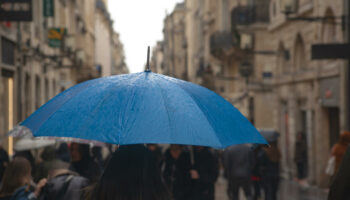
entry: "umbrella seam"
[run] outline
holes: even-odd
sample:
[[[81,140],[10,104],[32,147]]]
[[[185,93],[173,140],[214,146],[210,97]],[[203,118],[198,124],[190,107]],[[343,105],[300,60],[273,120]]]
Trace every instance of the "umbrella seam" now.
[[[87,83],[86,87],[81,90],[70,98],[65,101],[57,110],[50,115],[50,117],[46,117],[48,118],[44,121],[43,122],[37,130],[36,132],[38,132],[44,124],[52,118],[56,113],[56,112],[68,103],[75,97],[79,94],[87,90],[88,88],[91,84],[90,85],[88,84]],[[102,82],[105,78],[100,78],[96,80],[99,80],[98,83]],[[91,80],[88,82],[92,81],[94,80]],[[33,135],[34,137],[34,132]],[[108,78],[107,76],[106,78]]]
[[[93,111],[88,114],[89,115],[84,121],[84,122],[89,121],[94,121],[93,119],[95,118],[91,117],[89,116],[95,116],[93,115],[92,114],[98,111],[100,107],[103,103],[104,102],[109,98],[115,94],[116,93],[110,92],[100,101],[99,101],[93,110]],[[89,126],[82,126],[81,128],[77,129],[76,133],[80,132],[84,132],[88,127]],[[119,135],[118,141],[119,145],[121,143],[120,138],[120,133]],[[108,88],[111,87],[115,87],[115,85],[109,85]],[[83,123],[81,124],[85,124],[87,123]],[[105,140],[105,141],[109,141],[107,140],[109,139]],[[135,79],[137,78],[136,76]],[[121,132],[123,132],[122,130]],[[117,87],[116,88],[117,90]]]
[[[209,124],[212,129],[213,133],[214,131],[215,137],[216,135],[216,131],[213,126],[211,122],[209,121],[207,117],[202,110],[198,105],[199,104],[203,106],[204,107],[206,107],[199,103],[195,100],[196,98],[188,92],[180,85],[176,83],[176,82],[171,79],[168,79],[170,80],[163,78],[165,77],[159,76],[157,73],[157,77],[158,75],[159,77],[168,81],[170,81],[175,84],[189,96],[194,102],[197,107],[205,118],[206,120]],[[216,137],[217,138],[218,138],[219,145],[222,146],[222,142],[219,137]]]
[[[163,107],[165,108],[167,115],[168,121],[168,125],[171,132],[172,134],[173,132],[171,127],[170,118],[170,117],[168,109],[165,105],[165,101],[163,91],[159,84],[156,82],[155,83],[158,87],[160,91],[162,98]],[[171,133],[170,135],[172,135]]]
[[[69,101],[73,99],[73,97],[80,93],[84,91],[88,88],[89,85],[87,84],[86,86],[73,96],[72,96],[69,98],[63,103],[62,104],[60,107],[50,114],[50,116],[45,119],[47,120],[44,120],[36,131],[37,133],[43,125],[50,119],[53,117],[53,116],[57,111],[58,110],[63,106],[69,102]],[[33,136],[34,136],[33,130],[32,132]],[[46,104],[49,103],[48,101]],[[38,111],[41,107],[37,110]],[[45,105],[44,103],[43,107]],[[24,124],[23,126],[25,126]]]

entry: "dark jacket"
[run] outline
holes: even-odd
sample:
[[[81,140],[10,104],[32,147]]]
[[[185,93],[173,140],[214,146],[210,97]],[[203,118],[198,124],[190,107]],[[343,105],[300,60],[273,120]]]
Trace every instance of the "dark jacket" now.
[[[174,200],[184,200],[188,199],[191,191],[191,182],[189,170],[191,169],[190,155],[189,152],[183,151],[180,156],[176,161],[171,155],[169,150],[168,149],[165,153],[165,164],[163,174],[164,179],[170,191],[172,192]]]
[[[350,200],[350,149],[350,145],[348,145],[347,150],[340,165],[339,169],[335,176],[331,185],[329,194],[328,199],[329,200]]]
[[[237,177],[246,179],[250,179],[251,173],[252,175],[253,157],[253,153],[251,149],[248,145],[244,144],[240,144],[242,145],[235,145],[230,147],[226,149],[223,155],[223,164],[225,172],[225,177],[229,179],[229,180],[234,179]]]
[[[69,170],[76,172],[81,176],[87,178],[90,182],[91,183],[97,182],[101,174],[102,170],[100,166],[90,157],[88,158],[87,158],[78,162],[72,162],[69,168]]]
[[[276,145],[271,145],[271,147],[269,148],[264,148],[264,150],[259,156],[259,162],[261,173],[260,171],[262,185],[277,185],[279,184],[280,162],[280,155],[281,157],[279,150]]]
[[[197,180],[193,180],[193,187],[192,192],[193,200],[214,200],[215,193],[215,189],[214,188],[215,182],[218,176],[218,162],[214,155],[210,152],[208,148],[205,148],[200,151],[194,151],[194,164],[193,169],[197,171],[199,175],[199,179]]]
[[[1,181],[6,168],[6,166],[9,162],[9,157],[7,151],[0,147],[0,183]]]
[[[305,139],[300,139],[302,140],[297,141],[295,145],[295,151],[294,160],[296,163],[301,162],[307,162],[307,145]]]
[[[88,185],[89,181],[85,178],[69,172],[57,176],[48,181],[44,188],[43,188],[39,198],[37,199],[42,200],[78,200],[82,198],[83,194],[83,189],[85,189]]]

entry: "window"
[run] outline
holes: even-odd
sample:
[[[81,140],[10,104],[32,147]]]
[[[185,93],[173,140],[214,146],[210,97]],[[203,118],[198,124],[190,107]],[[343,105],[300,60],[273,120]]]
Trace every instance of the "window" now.
[[[284,55],[286,50],[283,43],[281,41],[278,48],[277,65],[279,74],[280,73],[284,73],[289,72],[289,69],[287,68],[285,56]]]
[[[305,49],[303,40],[300,34],[298,34],[296,40],[295,44],[294,57],[294,64],[297,69],[304,68],[306,67]]]
[[[9,65],[15,65],[15,43],[9,40],[2,37],[1,40],[1,49],[2,63]]]
[[[39,76],[36,76],[35,85],[35,95],[36,93],[35,100],[36,98],[35,103],[35,109],[38,109],[41,105],[41,81]]]
[[[323,22],[322,27],[322,41],[325,43],[333,43],[337,41],[336,36],[337,32],[336,31],[336,24],[333,12],[330,8],[328,8],[324,16],[328,18]]]

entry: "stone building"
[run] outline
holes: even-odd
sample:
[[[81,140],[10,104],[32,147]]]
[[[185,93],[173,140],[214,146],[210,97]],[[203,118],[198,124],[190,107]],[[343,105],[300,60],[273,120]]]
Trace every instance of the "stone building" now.
[[[281,52],[276,58],[273,79],[273,87],[275,98],[275,108],[274,112],[275,120],[275,127],[281,132],[280,144],[282,152],[283,175],[290,178],[296,176],[296,167],[294,161],[295,144],[297,133],[301,132],[305,134],[308,148],[308,181],[319,186],[327,186],[330,178],[324,172],[332,145],[338,141],[340,131],[348,128],[346,124],[346,92],[344,71],[346,66],[342,60],[315,61],[311,59],[311,48],[312,44],[329,43],[341,43],[345,41],[339,17],[343,15],[344,11],[343,1],[339,0],[313,0],[286,1],[284,6],[281,1],[271,0],[270,7],[270,13],[271,21],[269,27],[269,39],[275,50],[280,52],[288,51],[290,55],[287,59]],[[289,20],[282,12],[287,10],[293,12],[289,18],[305,17],[329,17],[325,20],[316,22],[300,20]]]
[[[164,41],[163,45],[164,55],[164,65],[167,66],[167,71],[169,75],[182,79],[187,79],[186,49],[185,28],[185,7],[184,3],[178,3],[175,7],[173,12],[169,15],[167,15],[164,21],[164,30],[163,28],[164,36]]]
[[[164,59],[164,55],[163,50],[164,46],[162,41],[158,41],[156,45],[152,50],[152,56],[150,66],[151,70],[156,73],[163,74],[169,74],[163,60]]]
[[[111,52],[112,64],[111,62],[112,67],[111,71],[111,75],[124,74],[129,73],[129,71],[126,65],[125,60],[124,48],[122,42],[120,41],[119,34],[115,32],[113,32],[111,45],[111,49],[112,53]]]
[[[345,43],[345,33],[342,27],[342,17],[344,13],[344,1],[340,0],[223,0],[216,1],[203,0],[184,0],[185,11],[184,16],[185,36],[182,40],[186,53],[182,55],[183,49],[170,51],[171,47],[176,45],[169,31],[171,26],[165,22],[164,40],[154,48],[154,63],[157,72],[175,76],[172,69],[178,65],[171,62],[180,53],[187,62],[186,68],[188,80],[202,85],[215,91],[228,100],[244,114],[258,129],[274,129],[280,133],[279,143],[282,155],[282,176],[289,179],[296,177],[296,165],[294,161],[295,147],[297,133],[303,132],[307,141],[307,172],[307,179],[310,184],[325,187],[329,182],[329,177],[324,174],[331,147],[338,140],[340,132],[349,128],[347,116],[347,74],[345,62],[341,60],[311,60],[311,48],[313,44],[334,43]]]
[[[108,76],[112,74],[112,59],[111,54],[112,56],[111,46],[110,44],[112,40],[112,36],[113,32],[112,27],[112,21],[110,17],[109,13],[107,9],[107,5],[104,3],[108,1],[96,0],[95,26],[94,30],[95,32],[96,47],[95,48],[95,61],[97,65],[101,70],[102,77],[103,76]]]
[[[60,92],[80,82],[90,79],[99,77],[101,72],[96,66],[95,53],[95,47],[98,46],[95,35],[96,21],[96,7],[95,0],[78,0],[74,1],[58,0],[54,0],[53,9],[50,16],[44,16],[44,1],[40,1],[34,0],[32,6],[32,13],[33,17],[32,21],[16,23],[17,22],[0,22],[0,124],[0,137],[1,145],[11,153],[12,153],[13,138],[5,136],[8,130],[23,120],[43,104]],[[56,28],[55,34],[59,34],[59,41],[47,39],[52,35],[53,28]],[[111,42],[106,44],[110,49]]]

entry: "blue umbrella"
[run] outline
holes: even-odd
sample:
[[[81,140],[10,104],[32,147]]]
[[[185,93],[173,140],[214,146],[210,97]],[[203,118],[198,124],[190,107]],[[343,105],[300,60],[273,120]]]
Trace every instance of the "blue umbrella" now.
[[[147,71],[139,73],[106,77],[83,82],[59,94],[41,107],[11,132],[16,134],[30,132],[36,137],[65,137],[99,141],[103,142],[123,145],[127,144],[152,143],[176,144],[210,146],[217,148],[224,148],[230,145],[244,143],[267,143],[250,122],[232,105],[214,92],[195,84],[155,73]]]

